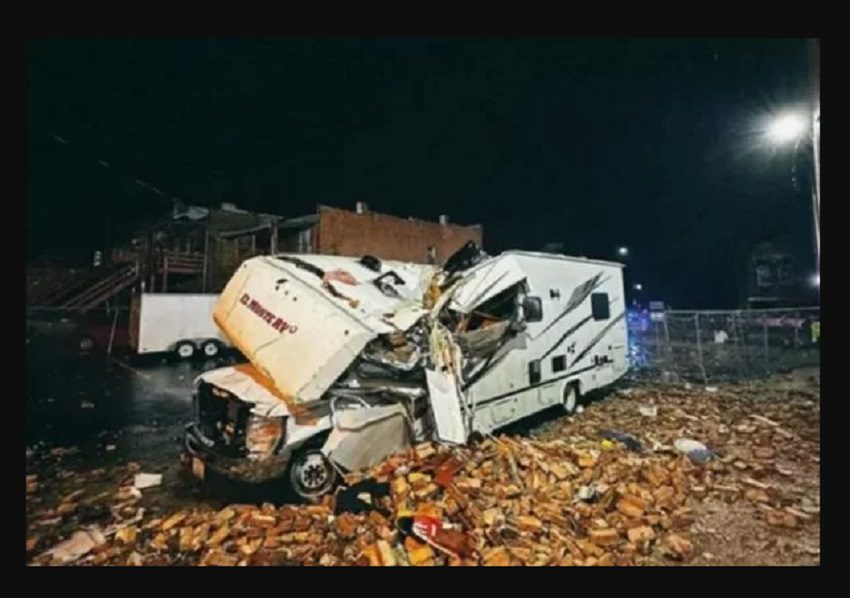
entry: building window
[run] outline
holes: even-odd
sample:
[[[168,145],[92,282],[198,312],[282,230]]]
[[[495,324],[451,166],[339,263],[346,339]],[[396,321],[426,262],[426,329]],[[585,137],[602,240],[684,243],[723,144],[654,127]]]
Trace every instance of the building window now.
[[[552,358],[552,369],[553,373],[563,371],[566,369],[566,355],[559,355],[561,356],[556,356]]]

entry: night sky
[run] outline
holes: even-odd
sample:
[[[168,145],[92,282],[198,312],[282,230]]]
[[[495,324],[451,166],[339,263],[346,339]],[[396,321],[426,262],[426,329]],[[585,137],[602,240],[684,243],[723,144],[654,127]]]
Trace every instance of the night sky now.
[[[456,223],[484,225],[485,248],[492,253],[511,248],[538,250],[548,243],[562,243],[564,253],[615,260],[618,244],[631,248],[627,277],[644,285],[646,299],[662,299],[676,307],[735,307],[741,298],[740,278],[752,245],[775,237],[799,249],[805,263],[813,263],[808,153],[797,154],[798,185],[791,183],[792,153],[761,147],[755,128],[766,115],[786,107],[810,105],[810,50],[806,40],[533,40],[468,39],[291,40],[41,40],[28,46],[28,248],[30,261],[89,259],[92,250],[124,237],[140,220],[170,209],[172,197],[203,206],[229,201],[247,209],[297,216],[312,211],[317,203],[350,208],[361,198],[375,211],[434,220],[444,212]],[[136,178],[159,188],[161,196],[133,182]]]

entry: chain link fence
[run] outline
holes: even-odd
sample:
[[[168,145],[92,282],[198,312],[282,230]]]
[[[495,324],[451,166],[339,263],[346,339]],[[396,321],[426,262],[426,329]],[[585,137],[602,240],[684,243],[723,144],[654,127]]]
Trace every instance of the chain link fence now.
[[[757,378],[798,368],[819,366],[819,342],[820,324],[819,307],[808,308],[718,311],[669,311],[652,314],[632,313],[629,318],[630,355],[633,377],[665,382],[690,381],[704,384]]]

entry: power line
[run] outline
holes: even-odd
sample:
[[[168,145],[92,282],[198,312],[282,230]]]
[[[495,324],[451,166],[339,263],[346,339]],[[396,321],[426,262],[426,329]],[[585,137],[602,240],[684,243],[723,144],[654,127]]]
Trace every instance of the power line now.
[[[137,177],[130,175],[125,175],[129,183],[130,182],[146,189],[165,199],[166,199],[165,193],[157,187]],[[57,143],[62,145],[69,146],[73,145],[69,140],[55,133],[50,133],[50,137]],[[97,165],[115,172],[117,170],[111,166],[111,164],[102,158],[98,158],[94,161]],[[171,196],[172,201],[179,201],[179,199],[175,196]]]

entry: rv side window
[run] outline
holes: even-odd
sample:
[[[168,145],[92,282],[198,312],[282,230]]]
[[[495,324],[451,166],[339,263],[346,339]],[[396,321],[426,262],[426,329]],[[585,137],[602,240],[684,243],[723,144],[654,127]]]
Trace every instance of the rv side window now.
[[[602,320],[606,320],[610,318],[610,311],[608,295],[607,293],[591,293],[591,303],[593,319],[597,321]]]
[[[529,362],[529,384],[535,384],[541,381],[541,368],[539,359]]]
[[[561,355],[552,358],[552,372],[558,372],[562,371],[566,369],[566,355]]]

